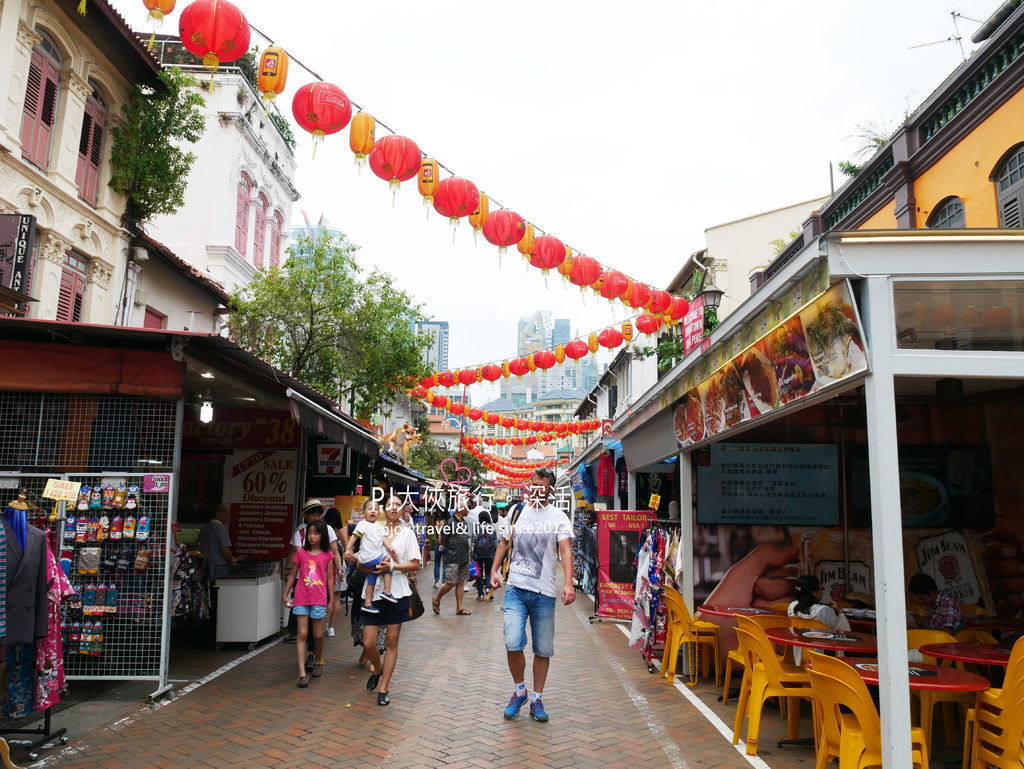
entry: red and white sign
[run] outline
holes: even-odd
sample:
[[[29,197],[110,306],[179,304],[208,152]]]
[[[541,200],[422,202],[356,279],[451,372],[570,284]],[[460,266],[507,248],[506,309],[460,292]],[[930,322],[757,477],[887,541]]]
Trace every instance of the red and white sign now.
[[[318,444],[317,449],[317,475],[348,476],[348,457],[347,448],[342,444]]]
[[[690,301],[689,310],[683,318],[683,329],[684,351],[688,353],[702,343],[704,332],[704,299],[701,295]]]
[[[258,450],[254,451],[236,451],[230,466],[230,485],[231,517],[229,530],[235,556],[253,559],[276,559],[286,556],[295,510],[297,451]]]

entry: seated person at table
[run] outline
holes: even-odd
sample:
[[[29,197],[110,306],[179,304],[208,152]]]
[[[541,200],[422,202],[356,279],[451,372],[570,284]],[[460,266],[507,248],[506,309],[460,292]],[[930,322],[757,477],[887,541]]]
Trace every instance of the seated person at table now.
[[[943,630],[954,636],[964,627],[962,612],[958,601],[949,591],[939,591],[935,580],[927,574],[918,573],[911,578],[908,585],[908,592],[911,597],[927,609],[927,615],[920,626],[928,629]]]
[[[795,616],[820,621],[834,631],[850,631],[850,625],[845,615],[837,611],[834,604],[821,603],[822,589],[818,578],[813,575],[802,575],[796,579],[795,592],[797,599],[790,604],[787,612],[789,616]]]

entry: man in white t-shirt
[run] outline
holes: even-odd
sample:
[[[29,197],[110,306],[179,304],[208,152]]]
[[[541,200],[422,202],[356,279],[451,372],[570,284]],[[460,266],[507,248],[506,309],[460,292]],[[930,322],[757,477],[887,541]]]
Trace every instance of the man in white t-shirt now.
[[[529,500],[520,513],[512,513],[495,552],[491,576],[491,586],[496,589],[502,585],[502,566],[506,553],[510,550],[509,566],[503,605],[505,639],[508,664],[516,688],[503,714],[506,719],[514,719],[528,699],[524,683],[525,669],[526,624],[529,618],[533,652],[533,691],[530,706],[531,717],[537,721],[549,721],[541,697],[554,648],[554,609],[558,592],[556,584],[556,559],[560,556],[564,580],[561,596],[565,606],[576,600],[572,577],[573,562],[571,546],[572,530],[568,517],[559,509],[549,504],[555,482],[554,472],[539,468],[532,476]]]

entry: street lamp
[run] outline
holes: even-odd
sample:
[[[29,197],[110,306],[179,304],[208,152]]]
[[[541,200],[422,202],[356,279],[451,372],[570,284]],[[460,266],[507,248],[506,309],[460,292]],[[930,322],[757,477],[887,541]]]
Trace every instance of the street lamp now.
[[[703,305],[705,310],[712,310],[716,311],[720,305],[724,292],[713,284],[704,287],[700,294],[704,301]]]

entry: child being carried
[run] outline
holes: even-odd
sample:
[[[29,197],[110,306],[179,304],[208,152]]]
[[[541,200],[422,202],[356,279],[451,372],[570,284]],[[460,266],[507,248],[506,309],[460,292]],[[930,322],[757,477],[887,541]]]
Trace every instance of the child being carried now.
[[[378,575],[372,570],[387,559],[388,554],[393,559],[398,559],[398,554],[385,532],[385,527],[377,521],[380,509],[375,505],[370,505],[364,514],[365,518],[356,525],[348,550],[349,554],[353,552],[355,540],[360,541],[358,560],[361,565],[371,570],[366,579],[367,588],[362,611],[376,615],[380,611],[371,604]],[[382,599],[396,605],[398,601],[391,593],[392,572],[382,574],[383,580],[383,588]]]

